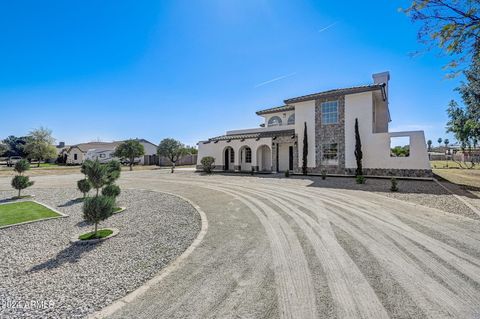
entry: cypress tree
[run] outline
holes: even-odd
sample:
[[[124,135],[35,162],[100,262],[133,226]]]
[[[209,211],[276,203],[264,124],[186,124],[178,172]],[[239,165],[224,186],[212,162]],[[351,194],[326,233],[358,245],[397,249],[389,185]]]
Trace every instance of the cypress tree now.
[[[305,121],[304,123],[304,129],[303,148],[302,169],[302,171],[303,175],[307,175],[307,166],[308,148],[308,144],[307,125]]]
[[[358,124],[358,118],[356,118],[355,121],[355,156],[357,165],[356,172],[356,176],[361,176],[363,175],[362,162],[363,154],[361,148],[361,142]]]

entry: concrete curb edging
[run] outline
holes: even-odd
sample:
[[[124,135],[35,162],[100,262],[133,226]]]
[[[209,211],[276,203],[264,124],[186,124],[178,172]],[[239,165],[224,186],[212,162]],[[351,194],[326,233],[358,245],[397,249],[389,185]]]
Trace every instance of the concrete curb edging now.
[[[69,216],[61,212],[56,209],[45,204],[37,201],[35,200],[25,200],[21,199],[19,200],[6,202],[4,203],[0,203],[0,205],[10,204],[14,203],[23,202],[33,202],[42,206],[60,215],[56,216],[45,218],[29,221],[8,225],[2,226],[0,226],[0,230],[2,229],[23,225],[45,221],[53,219],[64,218],[69,217]]]
[[[126,305],[134,301],[140,297],[151,288],[150,287],[160,282],[171,273],[181,266],[181,265],[189,256],[202,242],[208,230],[208,221],[206,215],[200,207],[188,199],[180,195],[168,192],[151,190],[149,189],[140,189],[134,188],[135,190],[146,191],[161,193],[177,197],[187,202],[199,213],[201,220],[201,229],[197,236],[190,246],[179,256],[164,268],[154,277],[146,282],[135,290],[123,297],[115,301],[111,304],[96,312],[89,316],[88,319],[99,319],[108,317],[116,312]]]
[[[480,210],[468,202],[460,196],[456,194],[447,187],[441,183],[435,178],[432,179],[440,186],[455,197],[457,199],[467,206],[468,207],[476,214],[480,217]]]

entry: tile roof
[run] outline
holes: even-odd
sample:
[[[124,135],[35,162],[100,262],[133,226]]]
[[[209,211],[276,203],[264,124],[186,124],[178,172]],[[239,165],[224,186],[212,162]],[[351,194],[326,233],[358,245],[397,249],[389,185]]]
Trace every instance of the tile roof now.
[[[275,107],[258,111],[255,113],[258,115],[268,114],[271,113],[282,112],[287,111],[294,110],[294,106],[290,105],[282,105],[284,106]]]
[[[380,84],[372,84],[360,86],[355,86],[346,88],[342,88],[334,89],[307,95],[292,98],[284,100],[284,103],[287,104],[300,102],[312,100],[319,98],[324,97],[335,95],[340,95],[360,93],[365,92],[372,91],[384,88],[386,84],[382,83]]]
[[[254,133],[248,134],[228,135],[216,136],[218,137],[210,138],[207,142],[207,143],[212,142],[226,140],[250,139],[257,138],[263,138],[279,136],[283,136],[294,135],[296,130],[292,129],[290,130],[273,131]]]

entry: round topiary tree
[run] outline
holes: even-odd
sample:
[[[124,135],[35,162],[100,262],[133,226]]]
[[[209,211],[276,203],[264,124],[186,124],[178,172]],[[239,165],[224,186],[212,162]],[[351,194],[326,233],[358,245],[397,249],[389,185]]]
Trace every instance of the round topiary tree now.
[[[22,159],[15,164],[14,169],[18,174],[12,179],[11,184],[13,188],[18,190],[18,198],[22,197],[21,196],[21,190],[31,186],[35,183],[34,182],[29,180],[29,177],[23,175],[24,172],[30,169],[30,165],[28,161],[24,159]]]
[[[215,161],[215,159],[214,158],[210,156],[206,156],[201,159],[201,163],[204,171],[205,173],[210,174],[212,171],[214,167],[213,165]]]
[[[31,186],[35,183],[32,181],[30,181],[28,176],[18,175],[16,175],[12,180],[11,184],[13,188],[18,190],[18,198],[22,197],[21,196],[21,190]]]
[[[102,190],[102,195],[110,197],[115,198],[119,196],[121,191],[119,186],[118,186],[114,184],[112,184],[105,186]]]
[[[89,222],[94,224],[94,231],[93,238],[97,237],[98,230],[98,226],[99,222],[105,220],[110,217],[113,213],[115,205],[115,201],[113,197],[105,196],[97,196],[93,197],[88,197],[85,199],[83,209],[84,219]]]
[[[88,179],[82,179],[77,182],[77,186],[79,190],[83,193],[83,198],[85,199],[87,193],[90,191],[92,187]]]

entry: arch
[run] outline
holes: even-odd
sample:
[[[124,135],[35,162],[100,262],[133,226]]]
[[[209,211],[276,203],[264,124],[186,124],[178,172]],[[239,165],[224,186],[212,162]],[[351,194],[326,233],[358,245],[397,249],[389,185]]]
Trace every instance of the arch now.
[[[291,125],[295,124],[295,113],[291,114],[293,115],[290,115],[287,121],[287,125]]]
[[[235,153],[234,149],[230,146],[226,146],[223,151],[223,170],[228,171],[233,171],[235,167],[234,165],[235,161]]]
[[[282,125],[282,121],[280,117],[278,116],[272,116],[268,121],[267,127],[268,126],[280,126]]]
[[[257,165],[259,171],[271,171],[272,169],[272,153],[271,148],[267,145],[262,145],[257,148],[257,155],[256,157],[257,161],[256,165]]]
[[[252,163],[252,151],[249,145],[244,145],[240,147],[238,154],[240,169],[242,171],[251,171]]]

